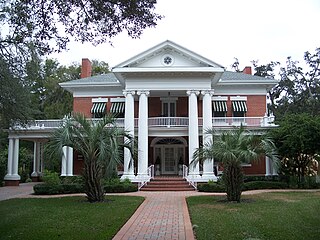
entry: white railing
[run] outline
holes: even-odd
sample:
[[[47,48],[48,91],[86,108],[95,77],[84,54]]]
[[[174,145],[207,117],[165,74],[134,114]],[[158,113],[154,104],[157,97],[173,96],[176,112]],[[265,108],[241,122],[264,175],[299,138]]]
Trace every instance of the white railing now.
[[[187,180],[185,181],[189,181],[187,182],[195,189],[197,189],[197,182],[193,181],[192,180],[188,178],[188,174],[189,170],[187,166],[185,165],[183,165],[183,178]]]
[[[273,126],[274,117],[264,116],[266,117],[213,117],[212,120],[213,127],[230,127],[243,125],[249,127],[256,127]],[[149,127],[188,127],[189,123],[189,117],[153,117],[148,119],[148,123]],[[52,120],[37,120],[29,121],[26,125],[17,124],[12,128],[18,130],[20,129],[29,130],[44,129],[57,128],[63,124],[63,119],[56,119]],[[124,127],[124,117],[115,119],[116,126],[120,127]],[[199,117],[199,126],[203,126],[203,119]],[[139,119],[135,118],[134,123],[136,128],[138,126],[138,120]],[[99,119],[90,119],[94,122],[99,121]]]
[[[212,119],[213,121],[212,123],[214,127],[217,126],[240,126],[240,125],[253,127],[256,126],[262,126],[263,122],[263,117],[217,117]]]
[[[160,127],[164,126],[169,127],[169,126],[178,127],[185,127],[189,125],[188,117],[154,117],[149,119],[148,121],[149,127]]]
[[[147,169],[147,172],[148,178],[145,179],[139,182],[138,183],[138,190],[139,190],[145,185],[152,179],[154,178],[154,165],[150,165]]]

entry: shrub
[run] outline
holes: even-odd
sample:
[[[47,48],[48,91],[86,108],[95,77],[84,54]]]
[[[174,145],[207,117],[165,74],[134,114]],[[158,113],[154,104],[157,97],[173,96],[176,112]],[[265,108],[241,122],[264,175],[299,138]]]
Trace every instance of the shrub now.
[[[104,191],[107,193],[119,193],[130,192],[134,192],[138,190],[138,186],[134,184],[128,179],[126,179],[122,181],[118,178],[116,178],[109,180],[105,181],[104,187]]]
[[[207,183],[199,184],[197,187],[198,191],[203,192],[226,192],[225,187],[223,184],[221,184],[213,182],[209,182]]]
[[[64,194],[79,193],[83,193],[84,191],[83,185],[77,184],[66,184],[50,185],[45,183],[43,184],[38,184],[33,187],[35,195],[45,195]]]
[[[33,187],[35,195],[48,195],[59,194],[63,192],[63,186],[59,184],[60,185],[49,185],[45,183],[46,184],[38,184]]]
[[[244,182],[261,181],[282,181],[281,176],[275,175],[271,175],[273,176],[244,176]]]
[[[60,181],[59,174],[57,172],[53,172],[46,170],[45,169],[44,174],[42,178],[43,182],[47,185],[60,185],[61,183],[61,179]]]
[[[269,189],[283,189],[288,188],[286,183],[282,182],[264,181],[250,181],[252,182],[248,182],[244,183],[242,191],[243,190],[245,191],[250,190]]]

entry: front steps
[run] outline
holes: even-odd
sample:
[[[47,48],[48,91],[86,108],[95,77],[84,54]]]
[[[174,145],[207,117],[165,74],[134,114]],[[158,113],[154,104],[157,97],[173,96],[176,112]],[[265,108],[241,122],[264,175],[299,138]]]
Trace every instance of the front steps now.
[[[193,191],[195,190],[186,180],[181,177],[177,176],[157,176],[141,188],[140,191]]]

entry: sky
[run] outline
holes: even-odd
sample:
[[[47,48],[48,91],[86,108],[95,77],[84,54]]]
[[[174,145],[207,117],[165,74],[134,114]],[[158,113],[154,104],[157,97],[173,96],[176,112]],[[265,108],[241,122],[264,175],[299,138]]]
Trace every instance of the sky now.
[[[313,52],[320,47],[320,0],[234,0],[157,0],[155,12],[165,16],[158,23],[156,27],[145,30],[139,39],[131,39],[125,32],[112,39],[113,46],[107,43],[95,47],[88,43],[84,44],[72,42],[67,52],[50,55],[64,65],[68,65],[74,62],[80,63],[82,58],[94,59],[106,62],[112,67],[166,40],[170,40],[223,66],[230,70],[235,57],[240,61],[240,67],[250,66],[252,60],[258,60],[261,65],[273,61],[279,61],[284,64],[288,56],[303,63],[303,54],[307,51]]]

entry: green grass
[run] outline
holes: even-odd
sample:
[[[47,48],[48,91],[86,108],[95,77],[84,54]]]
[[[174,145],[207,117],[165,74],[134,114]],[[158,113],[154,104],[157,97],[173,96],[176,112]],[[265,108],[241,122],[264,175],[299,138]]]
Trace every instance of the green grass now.
[[[62,239],[66,240],[70,239],[74,240],[81,239],[111,239],[130,217],[142,202],[145,199],[141,197],[117,196],[108,196],[106,202],[100,203],[88,203],[84,197],[70,197],[39,199],[34,198],[26,199],[13,199],[0,202],[0,239],[22,239],[26,240],[49,239]]]
[[[316,239],[320,239],[320,192],[289,192],[285,193],[267,193],[242,197],[245,201],[241,203],[229,203],[220,201],[223,197],[203,196],[189,197],[187,200],[192,223],[194,226],[197,240],[212,239],[216,240],[221,239],[225,240],[232,239],[256,239],[274,240],[284,239],[289,240],[306,239],[311,240]]]

